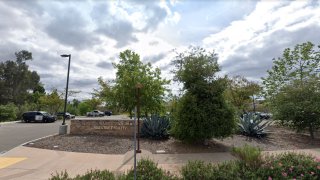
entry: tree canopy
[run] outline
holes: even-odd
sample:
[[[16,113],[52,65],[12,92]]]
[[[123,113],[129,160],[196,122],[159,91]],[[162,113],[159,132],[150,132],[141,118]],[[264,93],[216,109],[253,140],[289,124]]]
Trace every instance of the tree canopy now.
[[[216,53],[206,51],[202,48],[192,47],[189,50],[179,54],[177,56],[173,61],[175,68],[175,79],[183,84],[184,94],[179,101],[177,109],[174,113],[173,129],[172,131],[175,137],[184,141],[192,142],[201,141],[215,137],[224,137],[230,135],[235,127],[235,123],[232,109],[226,102],[223,95],[226,88],[226,79],[217,77],[216,74],[220,69],[220,68],[217,62],[218,58]]]
[[[226,97],[237,109],[239,111],[242,113],[245,111],[249,110],[248,106],[249,102],[250,104],[254,96],[259,94],[261,90],[261,88],[258,83],[257,83],[250,81],[244,77],[240,76],[235,76],[228,79],[228,87],[225,94]]]
[[[164,109],[163,98],[164,95],[167,90],[165,87],[169,82],[168,80],[161,78],[161,72],[159,68],[152,68],[150,63],[145,64],[140,61],[140,56],[134,52],[129,50],[127,50],[120,53],[119,58],[119,63],[114,63],[113,66],[117,70],[116,75],[116,79],[112,81],[113,85],[109,82],[103,81],[101,77],[98,80],[100,88],[95,94],[106,101],[106,104],[124,111],[132,112],[136,104],[136,86],[138,83],[142,84],[141,93],[141,109],[147,116],[149,112],[150,113],[158,113]]]
[[[44,92],[43,86],[40,82],[40,78],[36,71],[30,71],[25,61],[32,60],[32,53],[24,50],[15,53],[16,59],[15,61],[11,60],[6,61],[0,63],[0,100],[1,104],[6,104],[10,102],[15,103],[13,104],[19,105],[24,104],[30,97],[32,92]]]
[[[307,43],[298,44],[292,49],[288,48],[284,50],[282,57],[273,60],[273,65],[272,69],[268,71],[268,77],[263,78],[264,92],[267,99],[268,100],[275,118],[281,120],[283,124],[286,124],[298,131],[308,128],[311,137],[313,138],[313,132],[320,127],[319,94],[319,76],[316,69],[319,67],[320,59],[320,47],[316,48],[311,42],[305,42]]]

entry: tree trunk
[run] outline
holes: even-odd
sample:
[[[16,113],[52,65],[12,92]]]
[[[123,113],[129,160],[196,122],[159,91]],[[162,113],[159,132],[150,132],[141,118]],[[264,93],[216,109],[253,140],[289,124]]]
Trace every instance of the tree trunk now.
[[[314,138],[314,131],[311,123],[309,126],[309,130],[310,136],[313,141]]]

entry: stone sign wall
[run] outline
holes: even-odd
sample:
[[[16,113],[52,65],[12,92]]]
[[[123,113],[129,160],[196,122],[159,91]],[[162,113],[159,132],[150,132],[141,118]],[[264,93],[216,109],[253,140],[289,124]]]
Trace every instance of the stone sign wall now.
[[[70,134],[73,135],[86,135],[90,134],[105,135],[126,136],[133,136],[134,127],[134,121],[132,120],[123,120],[91,119],[73,119],[71,120],[70,129]],[[140,128],[142,124],[142,123],[141,119],[140,122]]]

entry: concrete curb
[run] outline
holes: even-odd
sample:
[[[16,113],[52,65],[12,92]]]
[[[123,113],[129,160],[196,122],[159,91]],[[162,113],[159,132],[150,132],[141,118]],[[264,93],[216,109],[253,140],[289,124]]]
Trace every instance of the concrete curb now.
[[[57,133],[50,135],[39,138],[32,140],[28,141],[17,146],[12,149],[11,149],[8,151],[0,152],[0,157],[3,156],[8,152],[18,147],[23,146],[32,142],[40,140],[46,138],[51,137],[59,134]]]
[[[0,125],[7,124],[12,124],[20,122],[22,122],[22,120],[18,120],[20,121],[11,121],[5,122],[1,122]]]

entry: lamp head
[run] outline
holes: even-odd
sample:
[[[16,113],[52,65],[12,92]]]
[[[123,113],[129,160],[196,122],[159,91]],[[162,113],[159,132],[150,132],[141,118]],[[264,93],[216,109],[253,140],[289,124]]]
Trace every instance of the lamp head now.
[[[62,54],[61,57],[69,57],[71,55],[66,54]]]

